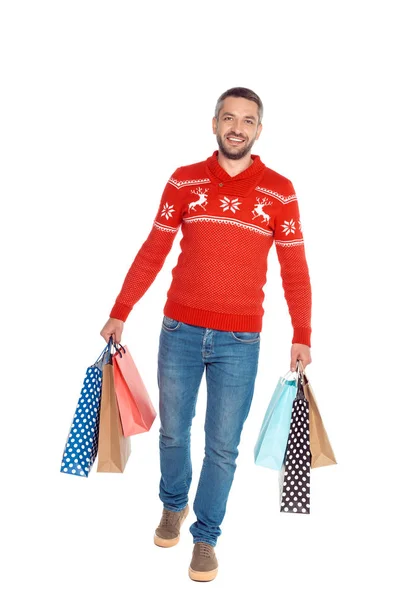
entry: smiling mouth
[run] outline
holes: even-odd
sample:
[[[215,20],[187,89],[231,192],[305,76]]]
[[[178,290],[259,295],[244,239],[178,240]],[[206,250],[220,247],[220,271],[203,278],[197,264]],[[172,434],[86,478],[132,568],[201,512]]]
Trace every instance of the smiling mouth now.
[[[226,138],[231,144],[235,145],[239,145],[243,143],[244,143],[245,140],[241,138],[238,138],[234,136],[227,136],[227,138]]]

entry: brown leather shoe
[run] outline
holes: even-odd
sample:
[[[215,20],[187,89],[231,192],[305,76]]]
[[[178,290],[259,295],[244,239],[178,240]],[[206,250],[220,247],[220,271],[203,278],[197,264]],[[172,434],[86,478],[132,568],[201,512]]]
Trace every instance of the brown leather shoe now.
[[[155,532],[154,538],[154,542],[157,546],[164,547],[171,547],[177,544],[180,538],[180,529],[182,524],[189,512],[188,504],[183,510],[176,512],[163,509],[162,517],[159,525]]]
[[[195,581],[211,581],[217,576],[218,570],[218,563],[213,546],[210,545],[204,542],[198,542],[194,544],[193,555],[189,570],[189,577]]]

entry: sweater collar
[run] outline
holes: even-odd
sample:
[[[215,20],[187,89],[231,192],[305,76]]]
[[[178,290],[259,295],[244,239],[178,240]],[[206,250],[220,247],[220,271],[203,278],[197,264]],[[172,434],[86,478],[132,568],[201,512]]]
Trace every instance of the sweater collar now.
[[[218,151],[216,150],[206,161],[207,168],[212,176],[220,181],[233,183],[245,179],[251,179],[256,176],[261,174],[265,167],[258,155],[251,155],[253,162],[249,167],[232,178],[221,166],[218,161]]]

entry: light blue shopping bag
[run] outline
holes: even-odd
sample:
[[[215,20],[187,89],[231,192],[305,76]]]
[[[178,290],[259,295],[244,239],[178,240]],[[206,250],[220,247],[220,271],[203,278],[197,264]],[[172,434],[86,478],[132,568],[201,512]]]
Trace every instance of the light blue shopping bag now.
[[[96,458],[98,449],[99,424],[102,381],[102,368],[109,360],[111,349],[111,340],[94,364],[87,368],[77,407],[73,419],[63,454],[60,472],[84,477],[88,477],[90,471]]]
[[[288,440],[293,403],[297,392],[297,379],[286,379],[286,376],[280,378],[267,409],[260,431],[254,450],[254,457],[256,465],[267,467],[276,470],[280,470],[283,464]]]

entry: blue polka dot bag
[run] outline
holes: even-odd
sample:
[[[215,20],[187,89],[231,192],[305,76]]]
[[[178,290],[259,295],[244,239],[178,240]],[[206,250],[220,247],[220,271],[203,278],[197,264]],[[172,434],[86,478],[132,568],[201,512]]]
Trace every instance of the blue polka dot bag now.
[[[78,403],[63,454],[60,472],[83,477],[87,477],[95,461],[98,450],[100,407],[102,384],[102,368],[110,360],[111,346],[111,340],[93,365],[87,368]]]

